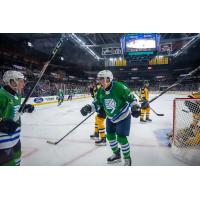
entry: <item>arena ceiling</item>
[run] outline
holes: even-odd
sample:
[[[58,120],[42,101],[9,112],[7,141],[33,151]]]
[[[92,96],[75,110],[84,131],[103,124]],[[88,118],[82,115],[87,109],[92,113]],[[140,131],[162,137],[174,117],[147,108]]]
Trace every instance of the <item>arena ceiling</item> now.
[[[76,33],[74,34],[68,33],[63,46],[49,66],[48,73],[60,71],[64,71],[66,75],[80,79],[90,79],[95,78],[98,71],[105,68],[104,59],[106,58],[102,54],[102,48],[120,47],[120,39],[123,33]],[[106,68],[112,70],[117,79],[126,80],[133,80],[135,76],[140,80],[152,79],[153,81],[158,76],[166,78],[174,78],[182,74],[188,73],[191,70],[200,64],[200,34],[196,33],[161,33],[161,44],[169,43],[173,43],[173,48],[171,52],[170,61],[169,65],[156,65],[149,69],[149,65],[141,60],[125,67],[108,67]],[[0,66],[6,66],[13,65],[23,66],[33,71],[39,71],[51,52],[57,42],[62,35],[58,33],[11,33],[7,34],[5,33],[0,35]],[[188,44],[186,49],[184,48],[184,44]]]

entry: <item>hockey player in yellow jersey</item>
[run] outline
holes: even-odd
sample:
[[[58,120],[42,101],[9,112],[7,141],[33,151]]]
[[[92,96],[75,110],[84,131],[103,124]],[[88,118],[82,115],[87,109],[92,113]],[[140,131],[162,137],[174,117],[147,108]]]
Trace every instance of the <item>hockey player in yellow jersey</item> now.
[[[187,146],[189,145],[190,146],[200,145],[200,91],[196,92],[195,92],[188,96],[191,98],[194,98],[194,100],[187,101],[186,99],[185,104],[189,111],[190,112],[192,113],[192,122],[188,128],[182,129],[178,131],[177,138],[178,142],[175,144],[180,145],[179,142]]]
[[[106,115],[104,110],[103,107],[99,110],[99,111],[95,117],[95,127],[94,134],[90,135],[90,138],[96,140],[95,143],[95,145],[100,146],[104,146],[106,145],[106,141],[105,126],[105,121]],[[98,84],[94,83],[90,85],[90,92],[92,97],[94,98],[97,92],[97,91],[101,86]]]
[[[140,102],[143,102],[144,103],[149,101],[149,91],[148,89],[149,85],[148,81],[144,81],[143,87],[140,90]],[[149,122],[153,121],[149,118],[150,114],[150,106],[148,105],[145,109],[141,109],[140,122],[142,123]],[[145,118],[146,115],[146,120]]]

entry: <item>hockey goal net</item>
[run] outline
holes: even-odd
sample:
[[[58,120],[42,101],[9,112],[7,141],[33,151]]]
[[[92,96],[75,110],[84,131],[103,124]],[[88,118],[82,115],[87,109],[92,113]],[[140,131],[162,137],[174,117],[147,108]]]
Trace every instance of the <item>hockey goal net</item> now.
[[[177,98],[174,100],[173,113],[173,127],[172,148],[172,153],[178,158],[192,165],[199,165],[200,163],[200,99],[188,98]]]

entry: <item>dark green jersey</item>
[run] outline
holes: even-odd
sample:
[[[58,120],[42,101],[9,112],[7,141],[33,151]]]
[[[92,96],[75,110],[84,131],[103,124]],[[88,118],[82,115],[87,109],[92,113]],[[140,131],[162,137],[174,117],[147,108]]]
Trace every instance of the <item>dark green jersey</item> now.
[[[21,124],[19,116],[17,114],[21,104],[21,97],[19,94],[13,95],[3,88],[1,88],[0,91],[0,119],[10,119],[14,121],[19,123],[19,126],[16,131],[8,135],[8,134],[0,132],[0,149],[3,149],[13,147],[19,140],[21,129]]]
[[[96,108],[97,111],[99,108],[99,107],[103,106],[104,109],[108,118],[112,120],[115,123],[122,120],[127,117],[130,112],[129,109],[129,105],[135,100],[137,100],[135,98],[129,89],[123,84],[119,82],[113,81],[110,89],[107,91],[102,88],[100,88],[97,92],[97,96],[96,94],[94,104]]]
[[[60,98],[64,98],[64,94],[63,90],[62,90],[58,92],[58,97]]]

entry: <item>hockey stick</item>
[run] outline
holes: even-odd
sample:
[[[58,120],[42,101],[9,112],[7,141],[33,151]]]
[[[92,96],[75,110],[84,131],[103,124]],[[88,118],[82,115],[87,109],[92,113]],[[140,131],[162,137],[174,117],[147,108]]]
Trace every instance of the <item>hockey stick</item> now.
[[[39,75],[38,79],[35,81],[33,86],[28,93],[25,98],[19,109],[18,114],[19,115],[21,115],[22,112],[25,106],[25,105],[32,94],[35,88],[41,79],[50,63],[60,48],[64,41],[65,36],[66,37],[65,33],[60,39],[53,50],[52,51],[52,52],[48,59],[45,63],[42,69],[42,70]]]
[[[156,114],[158,116],[164,116],[164,114],[157,113],[154,109],[150,107],[150,108],[154,114]],[[134,92],[138,98],[139,98],[139,95],[135,92]]]
[[[154,101],[167,92],[172,88],[178,85],[183,81],[189,77],[190,76],[197,72],[200,68],[200,66],[198,66],[198,67],[190,72],[185,76],[179,80],[175,82],[175,83],[168,87],[167,89],[162,92],[157,96],[150,100],[147,104],[149,104]]]
[[[158,116],[164,116],[164,114],[158,113],[151,107],[150,108],[154,114],[156,114]]]
[[[59,140],[55,142],[49,141],[47,141],[47,143],[56,145],[57,144],[60,142],[67,136],[71,133],[77,128],[90,117],[96,112],[94,112],[92,113],[77,125],[71,130],[61,138]]]

